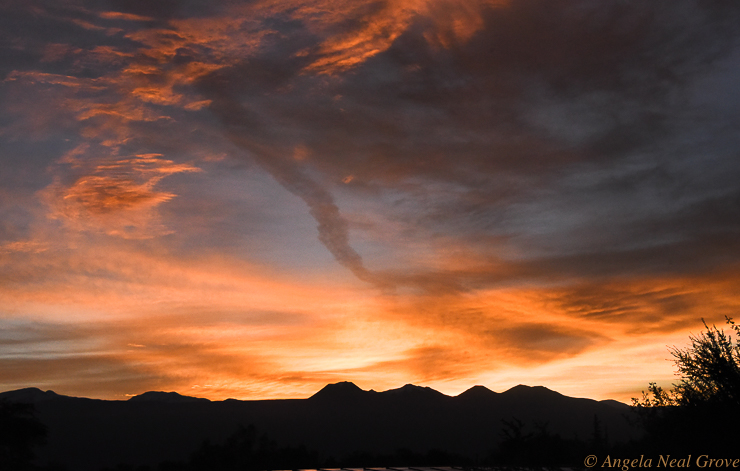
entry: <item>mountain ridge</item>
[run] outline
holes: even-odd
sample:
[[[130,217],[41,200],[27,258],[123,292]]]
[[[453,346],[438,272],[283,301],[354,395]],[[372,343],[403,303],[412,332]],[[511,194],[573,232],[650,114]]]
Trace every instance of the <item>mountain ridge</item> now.
[[[19,402],[32,403],[55,399],[71,397],[61,395],[51,390],[43,391],[42,389],[35,387],[28,387],[15,390],[13,390],[0,393],[0,399],[5,399],[14,402]]]
[[[576,398],[567,396],[543,386],[531,386],[519,384],[503,392],[497,392],[481,385],[473,386],[455,396],[448,395],[427,386],[420,386],[409,383],[397,388],[389,389],[384,391],[364,390],[349,380],[335,383],[329,383],[318,391],[307,398],[294,398],[285,400],[297,400],[321,398],[358,397],[362,395],[387,395],[422,394],[439,397],[454,398],[509,396],[524,394],[531,395],[549,395],[575,399],[587,399],[607,404],[630,406],[622,402],[612,399],[599,400],[588,398]],[[100,401],[120,401],[115,399],[103,399],[63,395],[51,390],[43,390],[37,387],[27,387],[19,389],[0,392],[0,399],[6,399],[18,402],[26,402],[30,403],[55,399],[84,399]],[[235,401],[242,402],[271,400],[269,399],[240,399],[232,398],[221,400],[213,400],[206,398],[184,395],[174,391],[147,391],[127,398],[125,402],[192,402],[201,401],[214,402]]]
[[[212,402],[208,399],[182,395],[176,392],[150,391],[130,397],[127,402],[176,402],[180,403],[187,402],[194,402],[203,401]]]
[[[154,466],[164,461],[176,461],[188,456],[206,440],[215,443],[222,442],[242,427],[252,425],[261,433],[281,444],[315,450],[323,456],[343,457],[356,452],[390,453],[402,448],[423,454],[436,449],[467,457],[484,456],[502,440],[502,424],[515,418],[526,426],[525,434],[538,424],[549,424],[548,430],[563,437],[587,437],[592,434],[596,416],[611,440],[627,442],[637,433],[623,416],[631,413],[631,406],[579,398],[571,398],[543,387],[516,386],[500,394],[482,386],[474,386],[456,396],[449,396],[430,388],[410,384],[383,392],[367,391],[350,382],[328,384],[310,398],[277,400],[242,400],[230,399],[219,401],[184,396],[174,392],[150,391],[125,400],[104,400],[64,396],[51,391],[30,388],[0,393],[0,399],[33,402],[37,417],[48,429],[47,445],[38,451],[40,464],[59,462],[77,471],[95,471],[127,461],[133,466]]]

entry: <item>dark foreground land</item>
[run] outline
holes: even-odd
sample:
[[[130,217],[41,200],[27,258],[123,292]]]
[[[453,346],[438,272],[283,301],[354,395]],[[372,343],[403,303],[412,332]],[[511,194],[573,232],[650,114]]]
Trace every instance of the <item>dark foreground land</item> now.
[[[365,391],[347,382],[329,385],[308,399],[248,401],[231,400],[215,401],[182,396],[175,393],[148,392],[125,401],[108,401],[63,396],[33,388],[1,393],[0,400],[33,405],[35,416],[46,428],[46,444],[35,447],[35,466],[74,471],[122,470],[194,470],[332,468],[362,466],[470,466],[490,463],[549,464],[556,466],[582,462],[590,450],[635,439],[640,435],[632,408],[622,403],[567,397],[543,387],[518,386],[500,394],[478,386],[452,398],[434,390],[411,385],[383,392]]]

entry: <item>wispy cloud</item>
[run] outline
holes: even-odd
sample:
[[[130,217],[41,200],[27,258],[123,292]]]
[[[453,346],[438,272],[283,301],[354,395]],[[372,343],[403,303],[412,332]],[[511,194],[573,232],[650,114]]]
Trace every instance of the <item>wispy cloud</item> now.
[[[168,233],[168,229],[159,222],[156,207],[176,196],[172,193],[156,191],[155,187],[163,178],[176,173],[200,171],[197,167],[185,164],[178,164],[162,158],[159,154],[141,154],[132,157],[116,158],[102,158],[93,163],[87,161],[81,162],[72,160],[73,167],[83,167],[84,176],[79,176],[69,185],[64,185],[60,179],[44,190],[42,194],[51,210],[49,217],[61,220],[73,229],[98,231],[126,238],[147,238]]]

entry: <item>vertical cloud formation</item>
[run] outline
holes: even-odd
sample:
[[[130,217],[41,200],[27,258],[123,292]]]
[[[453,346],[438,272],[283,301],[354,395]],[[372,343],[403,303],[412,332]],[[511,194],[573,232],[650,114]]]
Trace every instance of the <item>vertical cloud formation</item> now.
[[[307,205],[312,216],[318,224],[319,239],[340,264],[349,269],[358,279],[369,282],[376,282],[375,277],[364,267],[361,256],[350,246],[348,223],[341,215],[329,191],[311,178],[295,159],[286,146],[276,146],[285,136],[276,136],[262,123],[256,123],[240,105],[234,102],[234,97],[209,94],[210,103],[209,108],[220,117],[227,130],[227,137],[246,152],[280,184],[286,189],[302,199]],[[260,138],[253,137],[254,129],[249,127],[251,123],[260,128]],[[217,85],[213,90],[221,90]]]

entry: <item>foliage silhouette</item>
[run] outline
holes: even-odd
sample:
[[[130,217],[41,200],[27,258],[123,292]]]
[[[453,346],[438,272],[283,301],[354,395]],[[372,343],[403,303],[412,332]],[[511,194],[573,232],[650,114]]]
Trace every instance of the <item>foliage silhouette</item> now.
[[[691,337],[693,345],[688,349],[673,349],[672,353],[675,358],[678,369],[683,378],[676,388],[676,392],[678,403],[685,406],[702,405],[709,403],[736,406],[740,406],[740,345],[737,341],[733,342],[732,336],[725,333],[714,326],[710,328],[704,323],[708,331],[697,337]],[[740,326],[735,325],[731,318],[726,318],[727,322],[736,333],[740,336]]]
[[[633,398],[633,404],[639,408],[669,406],[697,406],[718,405],[740,407],[740,344],[728,334],[714,326],[710,327],[702,320],[706,330],[698,336],[689,336],[692,346],[683,350],[675,347],[670,349],[681,379],[679,383],[674,385],[674,389],[667,391],[653,383],[649,385],[648,392],[643,392],[642,400]],[[726,321],[740,338],[740,327],[730,318],[726,316]]]
[[[670,349],[681,380],[670,390],[666,390],[651,382],[648,391],[644,392],[641,399],[633,398],[633,403],[639,414],[647,434],[642,444],[659,453],[725,453],[736,448],[740,436],[740,345],[732,336],[714,326],[710,327],[703,320],[706,331],[697,336],[690,336],[691,346],[684,349],[674,347]],[[740,337],[740,328],[727,316],[727,323]]]

